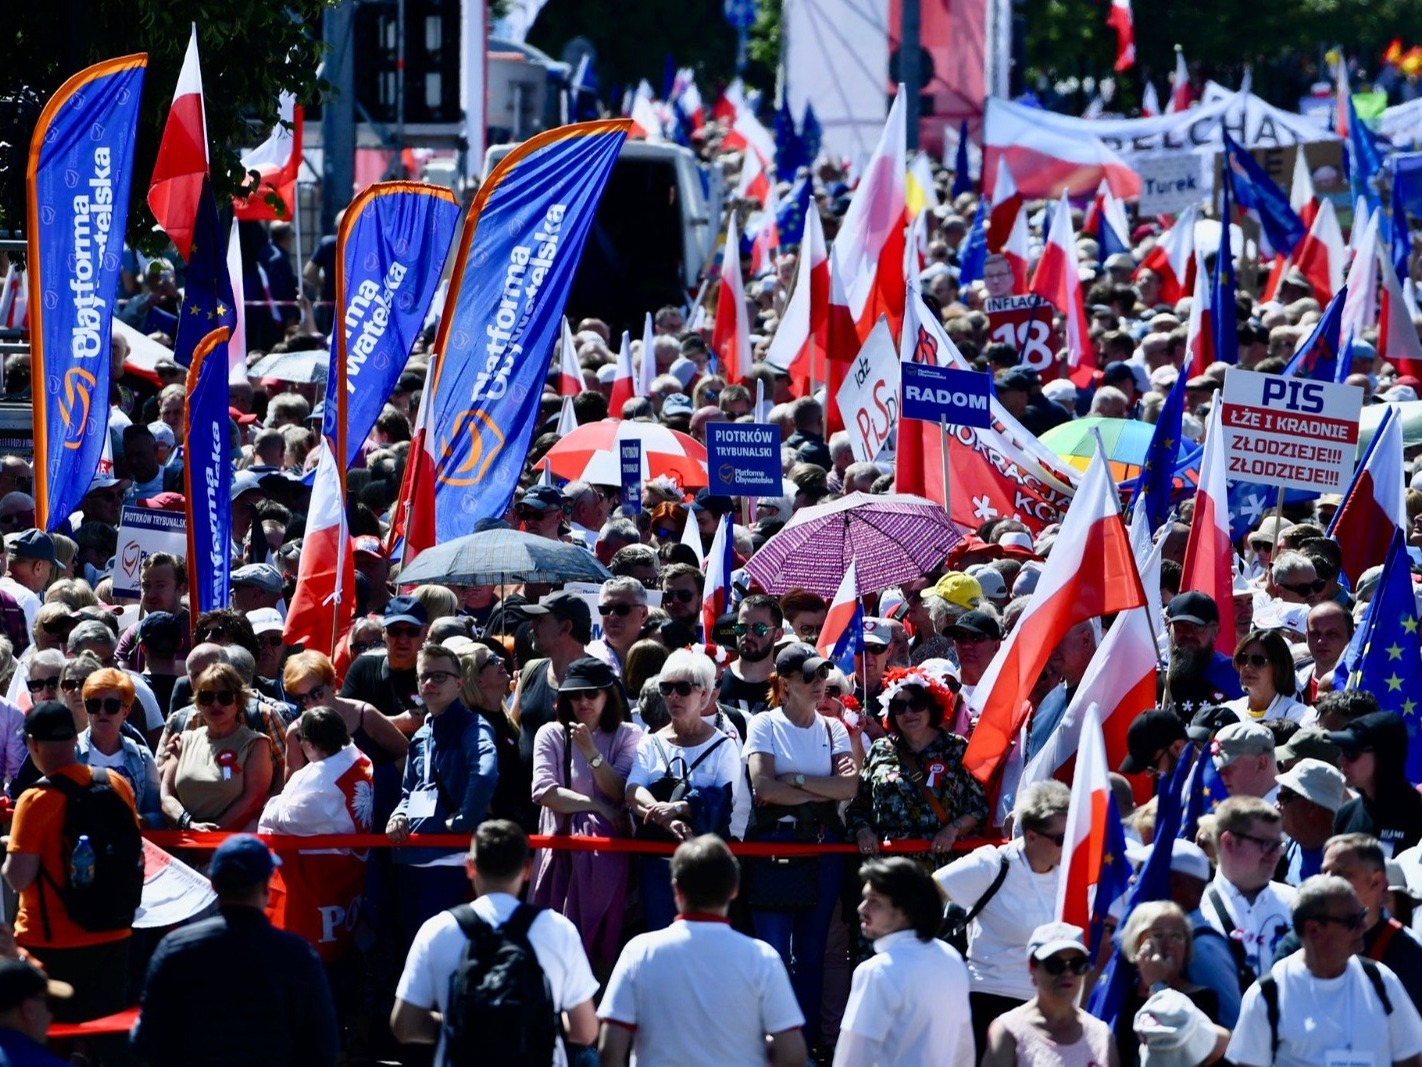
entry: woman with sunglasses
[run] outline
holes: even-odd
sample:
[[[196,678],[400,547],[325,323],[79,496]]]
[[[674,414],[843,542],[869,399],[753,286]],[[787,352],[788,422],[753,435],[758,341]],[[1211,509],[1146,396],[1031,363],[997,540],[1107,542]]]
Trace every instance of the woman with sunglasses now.
[[[931,842],[931,854],[922,858],[935,869],[962,833],[976,829],[989,812],[982,785],[962,767],[967,741],[942,727],[954,704],[956,681],[951,675],[934,676],[921,668],[895,669],[886,672],[884,689],[879,698],[889,736],[874,741],[859,775],[858,792],[844,814],[847,827],[854,834],[861,854],[877,854],[882,841],[925,839]]]
[[[1314,718],[1313,708],[1294,699],[1297,683],[1292,655],[1284,638],[1274,630],[1253,630],[1238,643],[1233,660],[1245,695],[1225,704],[1237,713],[1242,721],[1263,721],[1271,719],[1310,720]]]
[[[1133,1067],[1140,1062],[1140,1046],[1134,1035],[1133,1019],[1149,997],[1163,985],[1182,994],[1211,1019],[1219,1018],[1220,1011],[1219,998],[1213,989],[1191,983],[1185,976],[1193,960],[1193,937],[1190,921],[1181,907],[1171,900],[1140,903],[1129,915],[1116,937],[1123,956],[1133,971],[1118,1017],[1116,1037],[1122,1067]],[[1228,1041],[1228,1031],[1221,1029],[1224,1041]]]
[[[1028,976],[1035,995],[1019,1006],[1003,1014],[991,1025],[980,1067],[1061,1067],[1075,1064],[1118,1067],[1119,1062],[1115,1040],[1108,1026],[1078,1006],[1083,979],[1091,967],[1081,928],[1066,923],[1050,922],[1034,928],[1027,942]]]
[[[809,645],[793,642],[775,657],[778,696],[776,707],[750,718],[745,750],[755,807],[747,837],[754,840],[838,843],[844,836],[837,805],[854,797],[858,780],[847,733],[842,723],[825,717],[816,710],[824,699],[830,664]],[[773,946],[785,962],[807,1025],[807,1041],[817,1044],[823,986],[823,966],[830,925],[839,911],[844,864],[841,856],[827,855],[786,866],[767,860],[747,864],[747,896],[757,937]]]
[[[658,679],[658,691],[671,719],[664,728],[642,737],[627,781],[626,800],[639,824],[637,837],[678,842],[709,832],[731,840],[743,838],[750,811],[750,798],[743,781],[739,739],[715,728],[714,699],[715,666],[704,654],[681,649],[670,654]],[[670,925],[676,913],[670,878],[670,857],[647,855],[639,857],[641,891],[648,930],[658,930]]]
[[[540,834],[623,838],[631,834],[625,803],[626,777],[632,768],[642,731],[629,721],[627,701],[619,681],[605,662],[586,655],[570,663],[558,688],[555,721],[541,725],[534,739],[532,797],[541,807],[539,830]],[[617,958],[625,907],[628,861],[626,853],[602,853],[548,849],[538,853],[529,900],[538,905],[557,909],[577,925],[594,968],[610,968]]]
[[[467,650],[459,649],[463,673],[462,697],[468,707],[488,722],[492,730],[497,751],[498,779],[490,805],[489,817],[513,820],[531,834],[537,826],[537,808],[531,801],[531,777],[520,756],[519,741],[520,731],[507,712],[507,703],[511,690],[511,676],[504,656],[490,646],[465,638]]]
[[[194,697],[202,724],[185,732],[178,757],[164,763],[161,782],[163,814],[180,829],[238,831],[252,828],[271,790],[274,775],[270,739],[245,725],[244,712],[251,695],[235,668],[224,662],[207,667],[195,680]]]
[[[125,672],[111,668],[100,668],[89,673],[83,684],[82,699],[87,718],[87,725],[77,739],[78,762],[91,766],[111,768],[122,774],[132,784],[136,809],[145,828],[162,828],[164,824],[161,804],[159,775],[151,750],[123,733],[122,726],[127,720],[136,698],[135,684]]]

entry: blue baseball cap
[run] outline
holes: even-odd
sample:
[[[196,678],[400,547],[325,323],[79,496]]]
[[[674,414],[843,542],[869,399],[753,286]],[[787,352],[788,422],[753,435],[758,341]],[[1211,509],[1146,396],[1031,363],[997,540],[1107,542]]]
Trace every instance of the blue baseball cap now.
[[[218,893],[236,892],[263,883],[282,862],[259,838],[250,834],[240,834],[229,838],[215,851],[209,869],[209,879]]]

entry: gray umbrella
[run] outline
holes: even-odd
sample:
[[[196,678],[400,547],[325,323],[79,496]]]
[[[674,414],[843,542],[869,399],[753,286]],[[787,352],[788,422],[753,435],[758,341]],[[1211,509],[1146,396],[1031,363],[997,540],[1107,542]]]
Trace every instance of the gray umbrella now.
[[[428,582],[465,585],[495,585],[516,582],[558,583],[572,581],[602,582],[613,576],[593,555],[579,546],[509,529],[493,529],[464,536],[423,550],[411,565],[399,573],[401,585]]]
[[[326,381],[330,356],[326,349],[274,353],[265,356],[248,370],[248,376],[255,378],[269,378],[296,383],[314,383]]]

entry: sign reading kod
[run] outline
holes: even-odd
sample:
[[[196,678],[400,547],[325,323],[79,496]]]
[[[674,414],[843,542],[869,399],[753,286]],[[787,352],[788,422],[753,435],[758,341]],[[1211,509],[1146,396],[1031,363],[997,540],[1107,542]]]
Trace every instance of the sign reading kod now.
[[[906,362],[902,364],[902,417],[937,423],[945,420],[948,424],[984,428],[991,426],[991,377],[986,373],[948,368],[926,363]]]
[[[784,493],[780,432],[778,425],[730,423],[708,423],[706,440],[710,492],[717,495],[779,497]]]

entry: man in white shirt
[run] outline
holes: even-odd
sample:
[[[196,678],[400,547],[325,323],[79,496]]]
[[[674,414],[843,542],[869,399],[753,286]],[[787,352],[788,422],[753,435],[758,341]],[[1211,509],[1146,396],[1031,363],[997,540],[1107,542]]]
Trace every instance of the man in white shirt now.
[[[426,921],[416,934],[398,984],[391,1019],[392,1034],[403,1044],[437,1044],[435,1065],[447,1065],[445,1016],[451,980],[467,942],[453,911],[445,911]],[[561,1013],[564,1033],[569,1043],[590,1045],[597,1037],[597,1021],[592,999],[598,988],[576,927],[561,914],[541,909],[528,930],[528,940],[549,984],[555,1009]],[[472,906],[478,919],[497,928],[503,926],[520,906],[518,895],[530,874],[531,860],[526,836],[517,825],[504,819],[482,822],[475,834],[465,866],[478,896]],[[565,1067],[567,1060],[562,1041],[556,1044],[551,1067]]]
[[[57,564],[53,539],[46,533],[38,529],[30,529],[11,536],[8,540],[8,568],[4,577],[0,579],[0,589],[14,597],[24,611],[28,628],[33,631],[36,616],[42,603],[38,592],[44,589]]]
[[[1356,1067],[1416,1067],[1422,1063],[1422,1019],[1395,974],[1386,965],[1361,958],[1367,913],[1349,883],[1337,876],[1319,875],[1306,880],[1299,888],[1291,919],[1304,948],[1274,965],[1268,976],[1245,992],[1239,1019],[1226,1052],[1228,1061],[1241,1067]]]
[[[808,1054],[800,1028],[804,1021],[782,960],[771,946],[731,930],[726,913],[739,888],[739,866],[723,841],[714,835],[704,835],[681,844],[671,858],[672,887],[679,915],[669,928],[633,937],[618,958],[599,1009],[602,1022],[600,1053],[603,1067],[626,1067],[634,1050],[639,1067],[765,1067],[769,1040],[769,1062],[776,1067],[802,1067]]]
[[[1272,879],[1283,845],[1281,818],[1276,808],[1256,796],[1235,796],[1224,801],[1215,812],[1216,821],[1218,870],[1214,879],[1206,889],[1199,909],[1208,922],[1229,941],[1242,989],[1268,970],[1279,942],[1290,930],[1294,889]]]
[[[909,1067],[966,1064],[974,1061],[972,1020],[968,1005],[968,971],[956,950],[936,938],[942,916],[941,898],[933,880],[919,865],[902,856],[869,862],[859,870],[864,883],[858,908],[861,932],[873,943],[875,956],[856,967],[835,1053],[835,1067]]]

